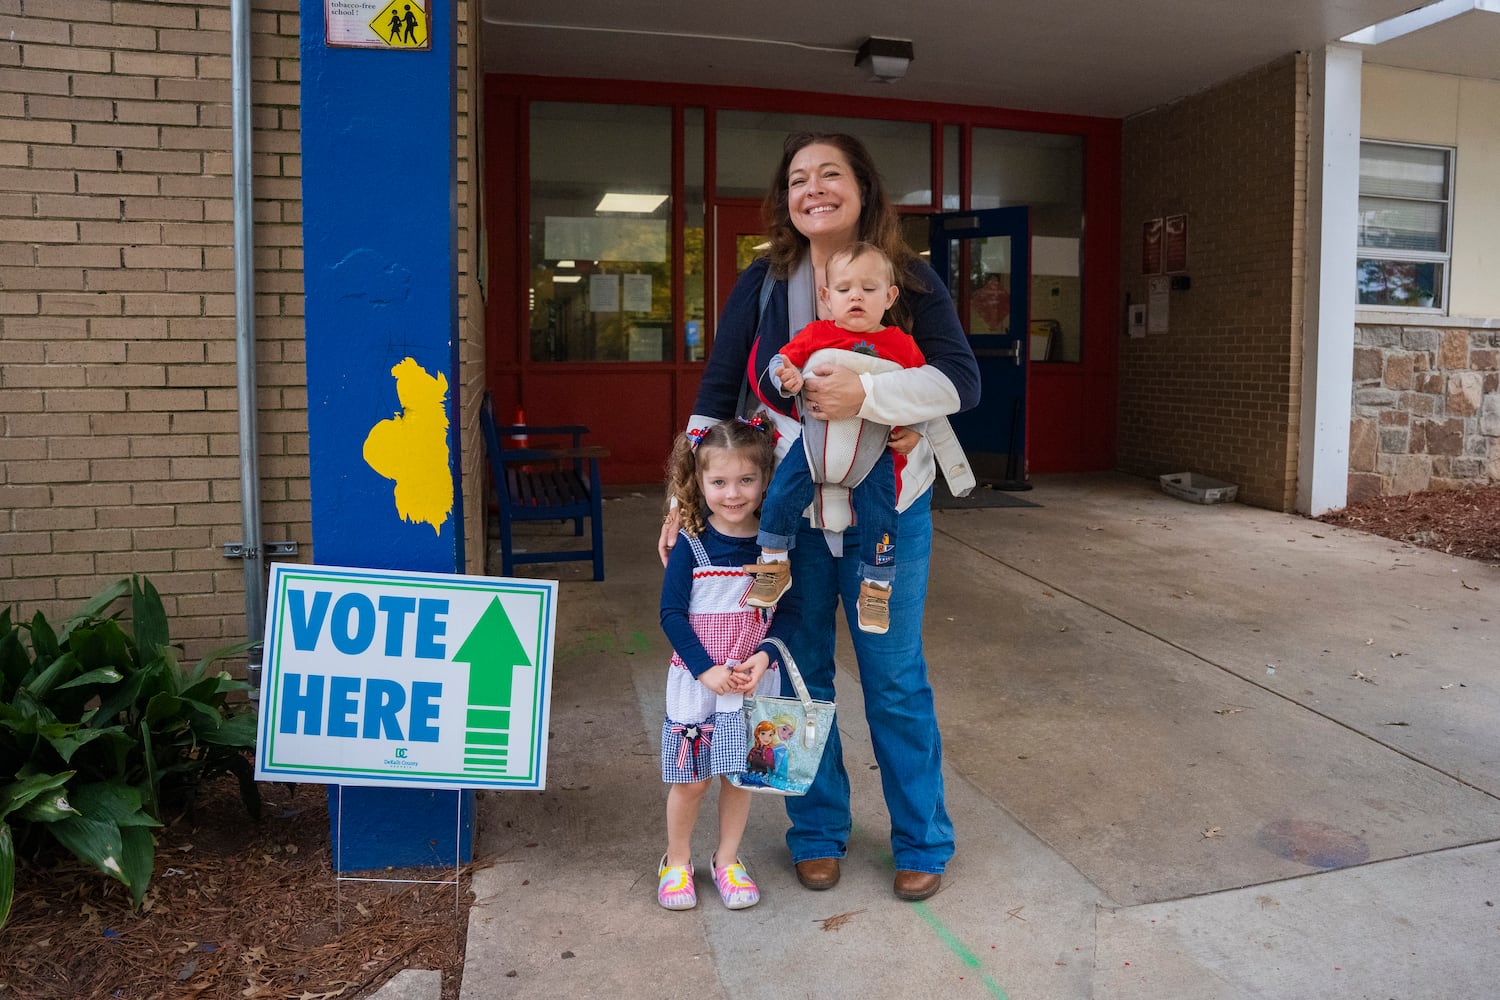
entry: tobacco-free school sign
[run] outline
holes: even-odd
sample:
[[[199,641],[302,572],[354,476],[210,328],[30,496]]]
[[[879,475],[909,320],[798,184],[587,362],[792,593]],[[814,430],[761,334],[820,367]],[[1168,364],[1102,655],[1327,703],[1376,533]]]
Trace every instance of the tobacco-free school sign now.
[[[280,564],[272,566],[256,764],[256,779],[364,785],[539,789],[544,787],[557,586],[556,582]]]

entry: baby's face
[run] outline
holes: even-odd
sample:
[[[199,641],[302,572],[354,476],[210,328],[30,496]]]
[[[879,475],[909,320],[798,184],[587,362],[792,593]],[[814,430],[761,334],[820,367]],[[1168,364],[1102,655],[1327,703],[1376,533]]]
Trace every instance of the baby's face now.
[[[872,332],[882,327],[885,313],[895,301],[899,289],[891,282],[889,262],[877,253],[865,253],[852,261],[846,256],[838,256],[827,265],[827,284],[822,292],[836,323],[843,329],[858,333]]]

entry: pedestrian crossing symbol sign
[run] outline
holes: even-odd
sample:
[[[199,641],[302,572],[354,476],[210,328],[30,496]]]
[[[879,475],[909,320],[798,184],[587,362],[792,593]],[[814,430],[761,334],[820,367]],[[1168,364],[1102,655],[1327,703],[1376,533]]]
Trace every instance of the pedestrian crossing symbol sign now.
[[[391,48],[412,49],[430,49],[429,14],[424,0],[390,0],[369,23],[369,27]]]

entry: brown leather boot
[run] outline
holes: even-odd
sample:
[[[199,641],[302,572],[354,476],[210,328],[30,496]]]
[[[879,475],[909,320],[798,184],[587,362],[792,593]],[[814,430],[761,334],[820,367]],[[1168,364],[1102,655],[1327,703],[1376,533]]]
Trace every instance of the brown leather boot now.
[[[806,888],[813,890],[824,890],[833,888],[840,880],[840,861],[836,858],[811,859],[796,863],[795,868],[798,880]]]
[[[902,870],[896,872],[894,883],[894,892],[899,899],[910,901],[918,901],[928,899],[939,890],[942,878],[941,874]]]

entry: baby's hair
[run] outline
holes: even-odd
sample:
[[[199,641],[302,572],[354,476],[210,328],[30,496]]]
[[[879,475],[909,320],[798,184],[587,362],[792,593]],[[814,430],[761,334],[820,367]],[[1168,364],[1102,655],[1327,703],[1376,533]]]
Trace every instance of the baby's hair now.
[[[845,260],[850,264],[865,254],[873,254],[879,257],[884,264],[888,284],[896,284],[894,265],[889,256],[875,244],[865,241],[857,241],[841,248],[830,254],[825,262],[824,273],[825,284],[831,285],[832,281],[828,276],[837,261]]]
[[[697,466],[709,450],[746,451],[754,462],[762,471],[768,483],[774,466],[775,446],[775,432],[769,420],[758,414],[755,423],[732,419],[717,424],[698,435],[686,433],[678,435],[668,461],[666,484],[668,512],[674,499],[681,514],[682,527],[695,537],[703,533],[708,514]]]

